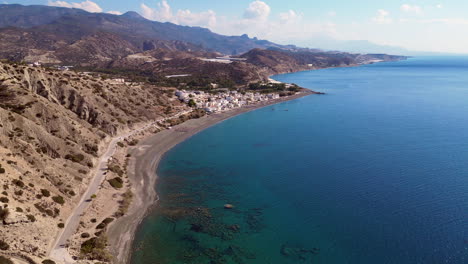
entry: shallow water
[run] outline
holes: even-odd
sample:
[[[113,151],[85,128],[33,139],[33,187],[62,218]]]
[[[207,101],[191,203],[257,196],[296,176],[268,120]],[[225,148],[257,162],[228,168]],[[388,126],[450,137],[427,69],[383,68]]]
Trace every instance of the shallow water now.
[[[327,93],[323,96],[315,95],[261,109],[238,116],[205,130],[171,150],[163,159],[158,170],[160,179],[156,187],[161,199],[160,203],[144,221],[137,234],[131,263],[324,263],[329,264],[356,263],[360,264],[391,263],[407,264],[424,263],[468,263],[468,57],[441,57],[437,58],[416,58],[401,62],[382,63],[353,68],[342,68],[305,72],[276,76],[277,80],[296,83],[304,87]],[[222,208],[227,202],[236,206],[231,211]]]

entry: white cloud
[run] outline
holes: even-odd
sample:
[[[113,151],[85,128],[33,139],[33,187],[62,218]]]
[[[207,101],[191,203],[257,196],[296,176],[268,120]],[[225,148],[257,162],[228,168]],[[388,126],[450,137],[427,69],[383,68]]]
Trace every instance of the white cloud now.
[[[207,12],[194,13],[189,10],[180,10],[177,12],[176,19],[177,23],[183,25],[188,25],[203,26],[212,27],[216,26],[217,20],[216,14],[214,11],[210,10],[206,11]]]
[[[106,13],[117,15],[122,15],[122,12],[118,11],[109,11]]]
[[[416,5],[404,4],[400,7],[400,9],[401,11],[407,13],[421,14],[423,11],[421,7]]]
[[[174,14],[171,7],[167,1],[163,0],[164,1],[159,2],[155,8],[150,7],[144,4],[141,4],[142,16],[148,19],[157,21],[162,22],[169,22],[182,25],[212,27],[216,26],[217,21],[217,17],[215,12],[211,10],[206,11],[198,13],[188,10],[179,10]]]
[[[437,3],[436,8],[440,9],[444,7],[443,6],[442,4],[438,4]]]
[[[448,25],[468,25],[468,19],[460,18],[441,18],[437,19],[432,19],[420,20],[417,22],[424,23],[440,23]]]
[[[330,11],[326,14],[331,17],[334,17],[338,14],[334,11]]]
[[[388,11],[381,9],[380,8],[377,12],[377,16],[371,19],[375,22],[379,24],[391,24],[393,21],[394,20],[390,17],[390,13]]]
[[[188,9],[173,11],[167,0],[163,0],[154,8],[141,3],[141,11],[143,16],[149,19],[164,22],[170,22],[181,25],[196,26],[207,27],[217,33],[228,35],[238,35],[247,34],[252,37],[257,37],[261,39],[266,39],[287,44],[297,41],[304,40],[316,35],[337,36],[336,25],[331,23],[315,23],[303,21],[303,14],[293,10],[291,10],[281,13],[274,19],[270,17],[271,9],[267,4],[261,1],[254,1],[249,4],[240,18],[234,19],[222,16],[218,16],[214,11],[210,10],[199,12],[194,12]]]
[[[103,10],[99,5],[94,2],[87,0],[83,2],[79,3],[71,3],[64,1],[53,1],[49,0],[48,4],[49,6],[53,6],[71,8],[76,8],[85,10],[85,11],[97,13],[102,12]]]
[[[257,20],[263,21],[267,20],[270,14],[271,10],[270,6],[268,6],[265,2],[256,0],[258,1],[255,1],[250,3],[248,8],[246,9],[244,13],[244,19]]]
[[[281,23],[291,23],[295,22],[303,17],[301,16],[303,15],[299,14],[293,10],[289,10],[288,12],[282,13],[279,14],[279,18]]]
[[[173,17],[172,10],[170,6],[166,0],[162,0],[164,1],[158,3],[156,8],[152,8],[142,3],[141,6],[142,14],[145,18],[162,22],[170,22]]]

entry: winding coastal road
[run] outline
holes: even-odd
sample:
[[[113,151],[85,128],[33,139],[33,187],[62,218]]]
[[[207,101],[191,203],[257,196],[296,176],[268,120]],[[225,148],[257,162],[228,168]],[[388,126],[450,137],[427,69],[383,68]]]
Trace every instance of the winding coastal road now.
[[[96,170],[95,176],[91,181],[86,192],[82,196],[80,201],[66,221],[65,226],[61,231],[55,241],[49,255],[50,258],[59,263],[70,264],[76,262],[68,252],[68,241],[74,234],[78,228],[81,216],[84,214],[90,205],[91,201],[91,196],[95,195],[99,190],[99,186],[105,181],[107,169],[109,159],[113,156],[117,148],[117,143],[129,137],[152,127],[156,126],[158,122],[165,121],[190,112],[192,111],[185,111],[175,115],[152,122],[142,127],[125,134],[114,137],[110,142],[106,151],[100,158]]]

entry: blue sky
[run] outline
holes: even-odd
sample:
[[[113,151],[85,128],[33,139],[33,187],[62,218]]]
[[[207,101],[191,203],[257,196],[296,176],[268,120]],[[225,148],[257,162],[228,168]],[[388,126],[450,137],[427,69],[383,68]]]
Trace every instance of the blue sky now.
[[[218,33],[233,35],[247,34],[285,44],[294,44],[313,47],[327,40],[367,40],[383,45],[399,46],[412,50],[468,53],[468,0],[387,0],[383,1],[359,0],[296,0],[292,1],[276,0],[241,0],[231,1],[209,0],[137,0],[133,1],[117,0],[67,0],[61,1],[49,0],[5,0],[9,3],[38,4],[82,8],[89,11],[122,13],[130,10],[138,12],[149,19],[186,25],[207,27]]]

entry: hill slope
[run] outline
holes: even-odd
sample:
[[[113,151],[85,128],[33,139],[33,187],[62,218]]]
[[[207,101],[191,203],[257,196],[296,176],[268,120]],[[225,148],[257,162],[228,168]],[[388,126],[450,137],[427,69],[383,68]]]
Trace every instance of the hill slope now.
[[[92,174],[93,167],[107,140],[118,132],[167,114],[185,107],[172,98],[173,93],[149,85],[118,85],[83,74],[54,71],[38,68],[0,63],[0,185],[2,189],[0,196],[0,244],[9,246],[3,247],[2,254],[23,254],[38,260],[44,259],[55,234],[60,230],[59,223],[64,223],[79,198],[85,190]]]

